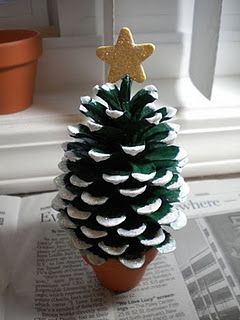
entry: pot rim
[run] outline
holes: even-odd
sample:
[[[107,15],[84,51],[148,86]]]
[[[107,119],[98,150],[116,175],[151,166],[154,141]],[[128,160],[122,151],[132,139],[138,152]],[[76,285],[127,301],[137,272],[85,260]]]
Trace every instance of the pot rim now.
[[[4,29],[0,30],[0,47],[5,46],[17,45],[23,41],[26,41],[32,39],[36,37],[36,38],[41,36],[40,32],[34,30],[28,29]],[[13,37],[14,35],[20,37],[15,39],[2,42],[1,41],[1,37],[2,35],[6,36],[8,35]]]
[[[86,262],[86,263],[90,265],[96,274],[97,278],[104,287],[112,291],[117,292],[124,292],[129,290],[133,288],[138,284],[142,277],[148,265],[153,261],[159,251],[156,248],[152,247],[145,252],[146,257],[145,261],[142,267],[134,269],[131,269],[122,264],[117,258],[108,258],[103,264],[99,265],[95,265],[90,262],[86,256],[83,256],[83,258]]]
[[[32,30],[22,29],[8,29],[4,30],[0,30],[0,71],[8,68],[23,65],[31,62],[37,59],[42,53],[42,41],[40,32]],[[8,42],[2,42],[3,40]]]

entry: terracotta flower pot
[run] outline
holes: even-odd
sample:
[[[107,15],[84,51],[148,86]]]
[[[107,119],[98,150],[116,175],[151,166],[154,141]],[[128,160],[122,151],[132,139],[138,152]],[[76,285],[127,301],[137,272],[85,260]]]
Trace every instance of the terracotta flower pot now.
[[[36,75],[37,61],[42,52],[42,44],[40,35],[38,32],[29,30],[0,30],[0,114],[12,113],[25,109],[31,105],[33,96],[35,76]]]
[[[145,257],[145,263],[141,268],[137,269],[130,269],[121,264],[117,259],[109,259],[103,264],[98,266],[96,265],[92,265],[86,258],[85,261],[90,264],[96,274],[97,279],[98,279],[102,286],[112,291],[117,292],[124,292],[129,290],[137,286],[141,280],[145,272],[148,265],[150,264],[157,254],[158,251],[154,248],[153,248],[146,252]]]

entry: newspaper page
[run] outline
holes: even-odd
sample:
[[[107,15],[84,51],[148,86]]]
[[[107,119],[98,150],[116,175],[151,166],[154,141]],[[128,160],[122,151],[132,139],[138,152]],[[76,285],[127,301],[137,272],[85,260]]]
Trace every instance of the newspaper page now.
[[[16,251],[14,267],[10,284],[5,291],[5,311],[3,320],[27,319],[36,320],[76,320],[80,319],[123,320],[145,319],[150,320],[168,320],[172,319],[189,320],[199,319],[203,320],[222,319],[235,320],[240,319],[239,312],[239,279],[240,275],[239,264],[240,249],[239,230],[240,216],[238,212],[240,205],[239,187],[240,182],[237,178],[233,181],[223,182],[204,181],[191,183],[192,192],[188,201],[180,206],[188,216],[204,218],[189,219],[188,226],[173,235],[177,241],[177,249],[174,254],[160,255],[151,263],[140,285],[129,292],[118,294],[114,294],[99,285],[92,270],[80,257],[78,251],[70,248],[67,234],[59,228],[56,222],[56,212],[50,208],[50,203],[56,193],[48,193],[27,197],[22,199],[15,242]]]
[[[0,319],[3,319],[4,307],[5,307],[4,298],[3,294],[10,281],[11,274],[10,271],[12,269],[13,261],[12,262],[13,256],[12,252],[14,248],[13,246],[14,236],[16,229],[18,215],[20,208],[21,198],[17,197],[0,196]]]
[[[240,198],[239,194],[240,190],[240,178],[233,179],[221,179],[205,180],[193,181],[189,183],[191,191],[187,201],[182,204],[180,204],[180,208],[186,213],[188,217],[201,217],[210,215],[227,213],[231,211],[238,211],[240,207]]]
[[[191,183],[192,192],[190,199],[180,206],[189,217],[205,217],[196,219],[189,219],[185,229],[174,234],[177,242],[177,248],[175,255],[181,272],[187,288],[191,297],[200,320],[219,320],[223,319],[232,320],[236,320],[240,319],[240,179],[231,179],[225,180],[200,181]]]
[[[136,288],[128,292],[116,295],[99,285],[92,270],[81,258],[78,251],[69,247],[68,235],[57,226],[56,219],[57,213],[49,207],[55,192],[23,198],[19,218],[16,239],[18,249],[12,282],[8,287],[6,294],[6,304],[4,320],[33,319],[31,320],[90,319],[108,320],[143,319],[153,320],[162,319],[167,319],[193,320],[198,319],[195,309],[173,254],[159,256],[149,267],[141,284]]]
[[[178,264],[188,290],[200,320],[210,319],[219,319],[235,320],[240,319],[240,211],[226,214],[215,215],[203,218],[189,220],[184,232],[180,232],[175,236],[178,244],[178,249],[175,253]]]

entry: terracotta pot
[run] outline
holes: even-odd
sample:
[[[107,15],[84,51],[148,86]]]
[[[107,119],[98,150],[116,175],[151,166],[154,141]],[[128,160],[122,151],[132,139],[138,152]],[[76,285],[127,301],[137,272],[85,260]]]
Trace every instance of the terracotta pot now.
[[[0,114],[3,114],[15,112],[25,109],[32,104],[35,77],[36,73],[37,61],[42,52],[42,43],[40,35],[38,32],[29,30],[0,30]]]
[[[142,278],[145,272],[147,267],[155,257],[158,251],[154,248],[153,248],[146,252],[146,257],[144,265],[138,269],[130,269],[121,264],[117,259],[109,259],[103,264],[99,266],[90,264],[87,259],[85,259],[86,262],[91,265],[91,266],[96,274],[97,279],[98,279],[102,286],[112,291],[117,292],[124,292],[129,290],[137,286]]]

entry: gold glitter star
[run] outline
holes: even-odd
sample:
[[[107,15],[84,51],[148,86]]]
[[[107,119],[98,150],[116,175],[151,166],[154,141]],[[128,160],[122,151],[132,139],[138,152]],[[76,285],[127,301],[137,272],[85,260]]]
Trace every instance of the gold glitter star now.
[[[96,53],[97,57],[105,62],[110,65],[108,76],[108,81],[113,83],[122,78],[122,76],[128,74],[131,78],[137,82],[143,82],[146,78],[144,70],[141,63],[153,53],[155,47],[152,43],[135,44],[130,30],[125,27],[120,30],[117,42],[116,42],[115,46],[102,46],[97,48]]]

